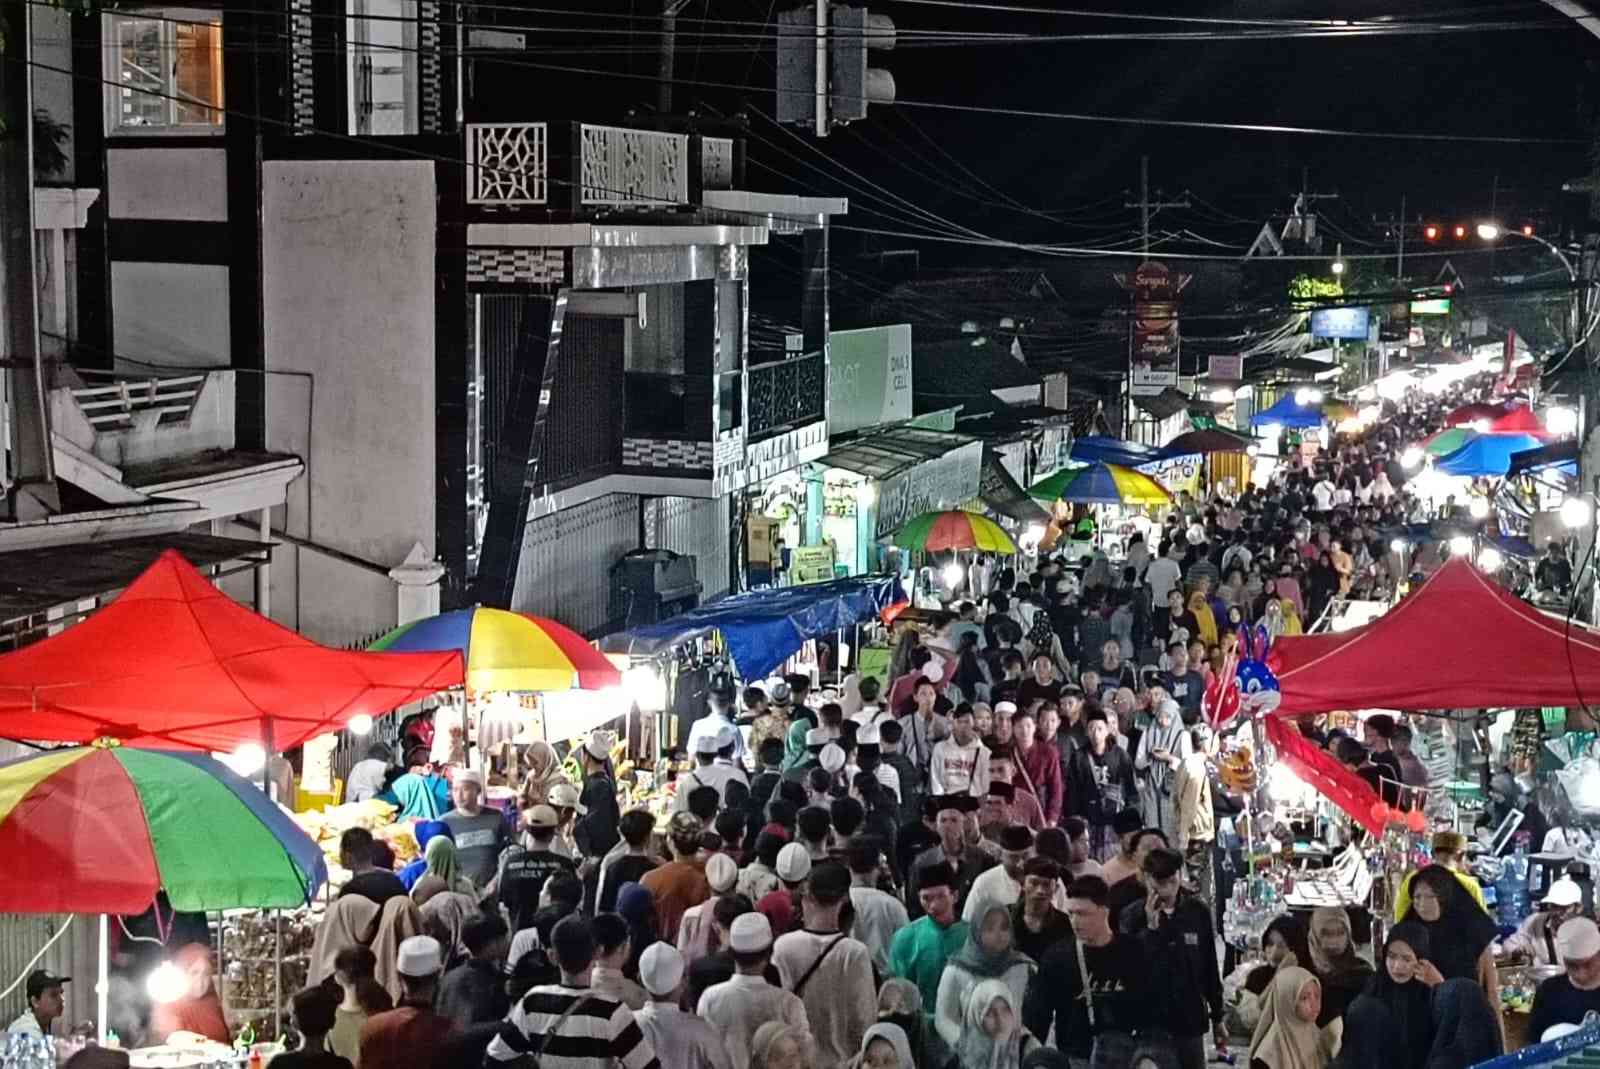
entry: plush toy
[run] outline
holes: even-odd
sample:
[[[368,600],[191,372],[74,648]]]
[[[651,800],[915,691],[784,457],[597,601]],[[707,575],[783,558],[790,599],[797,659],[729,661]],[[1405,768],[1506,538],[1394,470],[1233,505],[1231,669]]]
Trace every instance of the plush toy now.
[[[1238,650],[1228,652],[1220,671],[1214,675],[1202,698],[1202,712],[1215,731],[1221,731],[1243,711],[1250,718],[1275,708],[1281,700],[1278,683],[1274,675],[1265,663],[1271,640],[1266,628],[1258,625],[1254,633],[1246,626],[1240,626]]]

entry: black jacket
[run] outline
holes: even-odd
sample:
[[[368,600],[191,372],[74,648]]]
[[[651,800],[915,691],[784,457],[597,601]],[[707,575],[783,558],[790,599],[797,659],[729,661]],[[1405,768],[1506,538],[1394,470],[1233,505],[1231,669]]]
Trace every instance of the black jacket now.
[[[1143,944],[1155,974],[1165,979],[1153,993],[1162,1003],[1158,1016],[1176,1036],[1204,1035],[1223,1019],[1224,1004],[1212,914],[1200,899],[1184,892],[1172,913],[1163,915],[1159,928],[1150,929],[1144,900],[1132,903],[1120,914],[1120,930]]]

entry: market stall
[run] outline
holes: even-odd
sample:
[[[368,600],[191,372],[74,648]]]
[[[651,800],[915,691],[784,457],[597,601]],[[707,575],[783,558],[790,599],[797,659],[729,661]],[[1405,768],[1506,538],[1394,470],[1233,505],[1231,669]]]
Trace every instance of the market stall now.
[[[1434,463],[1434,469],[1441,474],[1464,477],[1505,476],[1509,470],[1512,456],[1518,452],[1539,448],[1542,443],[1538,437],[1523,433],[1484,432],[1470,435],[1454,450],[1437,458]]]
[[[1094,532],[1099,544],[1115,557],[1121,556],[1135,519],[1143,509],[1172,504],[1172,496],[1164,486],[1154,478],[1134,469],[1113,463],[1097,462],[1080,467],[1064,469],[1035,484],[1028,492],[1037,500],[1098,507],[1100,521],[1094,524]],[[1116,538],[1107,538],[1107,531],[1114,528],[1117,533]]]

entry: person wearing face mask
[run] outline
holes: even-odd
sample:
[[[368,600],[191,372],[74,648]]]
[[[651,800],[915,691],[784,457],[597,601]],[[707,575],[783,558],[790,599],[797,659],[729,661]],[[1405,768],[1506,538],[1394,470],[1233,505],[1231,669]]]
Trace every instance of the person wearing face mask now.
[[[1563,924],[1557,939],[1557,951],[1565,970],[1564,974],[1544,980],[1536,990],[1528,1026],[1528,1035],[1531,1040],[1539,1041],[1552,1026],[1560,1024],[1580,1024],[1588,1012],[1600,1010],[1600,930],[1591,919],[1580,917]]]
[[[1319,981],[1320,990],[1318,1027],[1324,1027],[1333,1021],[1342,1018],[1351,1001],[1363,990],[1373,974],[1373,968],[1359,957],[1355,950],[1350,919],[1345,908],[1324,907],[1314,910],[1311,916],[1308,941],[1310,957],[1307,967]]]
[[[1554,881],[1541,903],[1542,908],[1525,919],[1516,932],[1495,946],[1497,956],[1525,954],[1537,965],[1551,966],[1561,964],[1557,948],[1557,935],[1565,923],[1578,917],[1582,911],[1582,893],[1577,883],[1569,878],[1562,878]]]
[[[1338,1045],[1337,1030],[1325,1030],[1316,1024],[1321,1008],[1321,986],[1315,976],[1298,966],[1280,971],[1269,990],[1266,1003],[1249,1046],[1249,1069],[1325,1069]]]

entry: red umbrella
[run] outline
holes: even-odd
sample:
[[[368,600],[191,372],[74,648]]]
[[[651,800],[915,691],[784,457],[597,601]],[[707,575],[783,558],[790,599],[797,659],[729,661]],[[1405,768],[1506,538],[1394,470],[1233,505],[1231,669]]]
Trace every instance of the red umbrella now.
[[[227,597],[175,551],[168,550],[109,605],[57,635],[0,657],[0,723],[7,738],[86,743],[105,736],[140,745],[228,751],[248,741],[284,751],[342,727],[358,714],[377,715],[463,683],[463,666],[460,652],[378,653],[327,648],[279,625]]]
[[[1451,411],[1445,418],[1444,423],[1445,427],[1469,426],[1481,420],[1492,422],[1506,414],[1506,406],[1495,403],[1478,402],[1463,405]]]
[[[1550,433],[1541,422],[1529,406],[1519,405],[1510,409],[1491,423],[1490,433],[1517,433],[1528,434],[1540,437],[1548,437]]]

